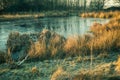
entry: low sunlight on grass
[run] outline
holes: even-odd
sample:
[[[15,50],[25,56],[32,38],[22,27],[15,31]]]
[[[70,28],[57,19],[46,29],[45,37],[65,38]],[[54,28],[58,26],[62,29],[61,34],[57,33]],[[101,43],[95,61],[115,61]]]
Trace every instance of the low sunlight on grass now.
[[[120,16],[118,16],[119,11],[115,11],[117,12],[104,12],[94,13],[96,12],[82,14],[82,17],[90,17],[107,18],[111,18],[108,23],[102,24],[98,23],[94,23],[90,28],[91,33],[87,33],[83,35],[80,35],[70,36],[66,38],[52,31],[44,29],[44,30],[38,33],[22,34],[18,32],[11,32],[8,37],[7,44],[6,56],[2,54],[4,52],[0,52],[0,63],[4,63],[6,62],[12,65],[9,60],[12,62],[24,60],[24,59],[28,61],[28,63],[25,63],[23,67],[26,67],[19,69],[25,74],[29,75],[29,77],[25,77],[26,79],[37,77],[38,80],[44,78],[46,79],[44,80],[115,80],[119,80],[120,66],[120,56],[119,58],[118,55],[120,51]],[[9,70],[4,70],[4,66],[2,71],[1,73],[2,75],[2,72],[6,72]],[[17,55],[19,57],[14,57]],[[118,60],[116,62],[117,56]],[[17,69],[19,73],[19,71],[17,68],[16,71]],[[14,72],[15,70],[11,71]],[[28,58],[25,57],[28,56]]]
[[[83,55],[81,54],[86,55],[84,54],[89,53],[89,46],[88,48],[87,44],[92,38],[92,36],[90,35],[85,35],[83,36],[76,36],[68,37],[65,44],[64,49],[67,55],[70,56],[70,55],[72,56],[79,55]]]
[[[58,67],[58,68],[53,74],[51,77],[51,80],[72,80],[72,78],[69,73],[66,72],[62,67]]]
[[[120,17],[116,18],[112,18],[108,23],[104,24],[95,23],[91,26],[90,30],[91,30],[93,34],[87,34],[80,36],[78,35],[69,37],[65,39],[63,36],[61,36],[54,32],[48,30],[44,30],[41,32],[34,35],[37,36],[37,40],[34,42],[30,35],[32,34],[24,34],[22,35],[17,32],[13,33],[10,34],[7,42],[8,50],[10,47],[10,53],[16,52],[19,51],[21,52],[23,44],[24,44],[24,50],[29,56],[30,57],[36,58],[36,57],[40,58],[44,58],[57,57],[62,58],[66,56],[72,56],[83,55],[90,54],[91,52],[91,46],[92,48],[92,52],[95,53],[101,53],[107,51],[105,52],[114,51],[119,51],[120,45],[120,33],[119,35],[120,30],[120,26],[119,21],[120,21]],[[24,41],[25,39],[25,43]],[[17,41],[17,45],[16,43]]]
[[[109,12],[95,12],[87,13],[83,13],[79,16],[86,18],[88,17],[97,18],[109,18],[118,17],[120,13],[120,11],[113,11],[115,12],[111,11]]]

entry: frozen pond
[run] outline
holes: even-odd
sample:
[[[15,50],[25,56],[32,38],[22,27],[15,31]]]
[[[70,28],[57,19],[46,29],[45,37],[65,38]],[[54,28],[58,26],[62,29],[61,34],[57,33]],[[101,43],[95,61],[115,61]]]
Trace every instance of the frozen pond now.
[[[78,34],[79,35],[85,34],[89,29],[89,28],[94,22],[105,23],[109,21],[108,19],[91,18],[83,18],[76,16],[73,16],[69,17],[53,17],[45,18],[29,19],[21,19],[17,20],[3,21],[0,22],[0,50],[4,50],[6,48],[5,46],[8,36],[10,32],[17,31],[23,33],[30,33],[39,32],[44,29],[48,29],[56,32],[61,35],[66,37],[69,36]]]

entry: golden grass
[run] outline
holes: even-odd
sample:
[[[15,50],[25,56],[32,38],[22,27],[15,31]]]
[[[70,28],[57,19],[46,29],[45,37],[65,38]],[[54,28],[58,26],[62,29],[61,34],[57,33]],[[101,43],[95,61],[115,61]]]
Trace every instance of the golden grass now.
[[[36,66],[34,66],[33,68],[32,66],[31,72],[34,73],[38,73],[39,72]]]
[[[105,32],[101,35],[93,39],[93,40],[90,41],[89,43],[88,46],[91,46],[92,45],[93,46],[93,51],[102,52],[103,51],[104,52],[104,51],[112,51],[112,50],[118,50],[120,48],[120,45],[119,44],[120,44],[120,34],[119,34],[120,30],[115,30],[115,31],[108,31],[108,32]],[[93,44],[93,45],[92,44]]]
[[[69,73],[65,71],[62,67],[58,67],[58,69],[52,74],[51,79],[52,80],[72,80],[72,78]]]
[[[43,30],[40,34],[39,39],[38,41],[33,43],[30,48],[28,53],[30,57],[37,57],[42,58],[57,57],[63,57],[63,48],[65,40],[65,38],[60,36],[60,35],[57,34],[53,32],[47,30]]]
[[[85,73],[87,74],[81,74],[74,76],[75,77],[71,80],[104,80],[102,79],[108,80],[102,77],[104,76],[100,75],[96,75],[90,74]]]
[[[92,36],[90,35],[85,35],[83,36],[78,36],[68,37],[65,43],[64,50],[66,54],[70,56],[70,55],[73,56],[78,55],[85,54],[89,52],[89,50],[86,44],[87,44],[87,42],[91,40]]]
[[[64,43],[64,41],[66,40],[62,39],[63,38],[58,35],[53,35],[55,36],[50,39],[50,43],[49,47],[51,52],[51,56],[55,56],[58,55],[59,57],[60,52],[62,54]]]
[[[103,24],[95,23],[93,24],[90,29],[93,33],[95,36],[95,38],[89,42],[88,46],[91,46],[89,45],[93,44],[93,51],[98,51],[96,52],[102,51],[119,50],[120,46],[120,32],[119,34],[120,30],[120,16],[116,17],[118,18],[115,17],[111,19],[108,23],[101,25]]]
[[[28,50],[28,55],[33,58],[36,57],[41,57],[42,56],[43,57],[46,53],[46,45],[43,44],[45,43],[36,42],[34,43],[30,46],[29,52]]]
[[[33,18],[44,17],[46,15],[42,13],[38,13],[36,14],[10,14],[0,15],[0,19],[1,18],[13,19],[20,18]]]
[[[69,56],[72,52],[72,54],[75,54],[79,51],[76,49],[80,48],[77,46],[79,46],[78,41],[78,37],[74,38],[76,37],[69,37],[66,42],[64,48],[64,49],[66,53],[71,53],[69,54],[68,54]]]
[[[120,71],[120,56],[119,56],[117,61],[115,63],[115,70],[119,75]]]
[[[34,58],[38,57],[39,58],[43,58],[58,57],[62,57],[66,55],[67,56],[73,56],[82,55],[90,53],[92,46],[92,52],[95,53],[101,53],[106,51],[119,50],[120,46],[120,33],[119,35],[120,30],[117,28],[115,27],[119,27],[119,25],[117,21],[114,21],[115,26],[114,27],[112,23],[112,27],[106,25],[110,25],[111,23],[104,24],[104,25],[97,23],[96,23],[91,27],[91,31],[95,34],[91,35],[87,35],[79,36],[68,37],[66,40],[64,38],[57,34],[53,32],[46,30],[48,31],[42,31],[39,35],[38,41],[34,42],[31,42],[30,45],[27,45],[28,47],[26,51],[28,51],[29,57]],[[10,40],[13,39],[13,40],[15,39],[17,42],[21,42],[20,45],[13,42],[13,43],[8,40],[10,43],[8,48],[10,54],[11,53],[9,49],[9,48],[13,49],[18,46],[21,46],[22,43],[23,41],[16,40],[17,39],[19,39],[19,35],[15,33],[15,36],[12,36],[11,34]],[[109,30],[106,30],[106,27],[109,27]],[[25,37],[24,40],[26,39]],[[28,40],[27,42],[29,42]]]
[[[99,59],[104,58],[108,58],[109,57],[109,53],[105,51],[105,52],[100,53],[97,57],[97,58],[101,58]]]
[[[99,23],[93,23],[93,24],[90,28],[90,29],[95,36],[96,34],[96,36],[102,33],[104,29],[105,31],[105,28],[101,26],[103,26],[103,25]]]
[[[91,34],[87,34],[82,36],[73,36],[69,37],[66,39],[58,34],[48,30],[44,30],[38,34],[34,34],[38,36],[38,38],[36,42],[32,41],[32,39],[30,39],[29,35],[25,34],[21,35],[20,34],[16,32],[9,35],[8,44],[7,42],[8,51],[9,55],[11,52],[17,51],[15,49],[25,46],[24,47],[26,46],[25,51],[29,56],[31,58],[39,58],[43,59],[54,58],[52,57],[57,58],[57,57],[62,58],[66,56],[75,56],[88,54],[93,53],[99,53],[111,51],[118,51],[120,48],[120,16],[119,16],[111,19],[108,23],[104,24],[95,23],[92,25],[90,29],[93,33],[91,36]],[[110,14],[115,13],[115,15],[119,14],[117,13],[119,12],[110,12]]]
[[[97,65],[92,69],[84,69],[80,70],[78,74],[73,77],[73,80],[116,80],[118,79],[114,79],[117,77],[114,71],[114,66],[112,65],[115,65],[111,62],[112,63],[106,63]]]
[[[79,16],[86,18],[87,17],[100,18],[111,18],[119,16],[120,12],[120,11],[113,11],[115,12],[109,11],[111,12],[95,12],[87,13],[83,13]]]
[[[95,23],[90,27],[90,29],[94,34],[95,35],[97,36],[102,34],[108,31],[112,31],[110,32],[117,30],[119,30],[120,28],[120,16],[116,17],[118,18],[115,17],[111,19],[110,20],[109,22],[105,24]]]
[[[99,58],[108,58],[109,55],[108,54],[109,51],[115,51],[120,50],[120,16],[119,16],[111,19],[108,23],[104,24],[94,23],[91,27],[90,31],[91,30],[93,33],[92,35],[89,34],[81,36],[75,36],[69,37],[66,39],[63,37],[53,32],[46,30],[44,30],[40,33],[35,35],[39,35],[38,40],[35,42],[31,40],[30,42],[28,41],[24,43],[26,43],[27,44],[29,42],[30,43],[27,47],[25,51],[28,51],[28,54],[30,58],[36,58],[47,59],[55,57],[55,58],[57,57],[61,58],[64,56],[75,56],[93,53],[93,54],[98,53],[100,53],[98,57]],[[56,71],[55,70],[51,76],[51,80],[101,80],[106,79],[104,80],[116,79],[116,76],[111,77],[111,75],[113,75],[117,73],[118,75],[120,72],[120,56],[116,62],[115,61],[115,66],[112,65],[114,65],[111,61],[111,63],[102,64],[98,65],[93,69],[81,70],[79,74],[75,75],[71,74],[66,71],[61,67],[58,67]],[[8,54],[11,54],[11,50],[12,51],[17,48],[14,47],[20,46],[19,45],[23,47],[25,45],[20,45],[23,44],[24,40],[28,39],[30,40],[28,36],[26,35],[21,35],[18,33],[11,33],[9,37],[8,42],[10,42],[8,45]],[[90,61],[91,59],[92,58],[82,58],[80,57],[75,61],[80,62],[81,62],[81,60],[87,61],[86,60]],[[36,66],[31,68],[31,72],[34,73],[40,72],[39,71]],[[100,17],[107,16],[105,15],[101,13]],[[14,40],[19,43],[16,44],[14,43]],[[117,11],[115,15],[119,15],[117,13]],[[95,15],[96,18],[99,15]],[[1,72],[5,72],[7,71],[3,71]],[[93,61],[94,59],[94,58],[92,59]],[[114,71],[115,69],[116,73]],[[14,34],[16,35],[13,35]]]
[[[47,59],[51,57],[65,57],[62,55],[65,55],[63,51],[64,41],[65,43],[65,38],[55,33],[48,30],[44,30],[40,33],[36,33],[35,35],[39,37],[38,38],[36,42],[33,41],[29,34],[28,35],[26,34],[22,34],[22,35],[17,32],[12,32],[9,36],[8,40],[7,41],[8,55],[10,56],[15,53],[15,55],[17,51],[17,53],[20,52],[19,54],[21,54],[21,50],[23,53],[23,50],[25,55],[27,53],[28,54],[30,58],[45,58]]]
[[[0,19],[14,19],[27,18],[33,18],[46,17],[59,17],[64,16],[62,17],[68,16],[68,11],[60,11],[62,12],[58,11],[43,11],[41,12],[26,12],[13,14],[12,13],[2,14],[0,15]]]

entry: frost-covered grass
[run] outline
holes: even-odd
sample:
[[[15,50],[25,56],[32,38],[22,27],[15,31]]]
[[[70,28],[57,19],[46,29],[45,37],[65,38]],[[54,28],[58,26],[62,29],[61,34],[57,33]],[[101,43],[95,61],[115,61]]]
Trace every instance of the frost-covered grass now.
[[[120,66],[119,62],[120,62],[119,56],[120,48],[120,18],[119,16],[117,17],[113,17],[108,23],[104,24],[95,23],[91,28],[92,36],[91,34],[87,34],[82,36],[74,36],[66,38],[63,37],[58,34],[48,30],[43,30],[42,32],[34,34],[33,36],[30,34],[20,34],[19,32],[11,33],[9,36],[7,43],[8,53],[9,57],[14,58],[10,55],[18,54],[22,54],[23,55],[20,60],[27,55],[29,56],[28,60],[18,68],[12,69],[9,68],[9,62],[0,65],[0,80],[14,80],[18,79],[23,80],[115,80],[120,79]],[[32,41],[34,40],[30,37],[37,37],[37,41]],[[24,56],[23,53],[27,53]]]
[[[115,67],[118,56],[119,53],[108,53],[108,55],[107,56],[101,55],[95,56],[97,55],[93,55],[91,60],[91,56],[84,56],[70,57],[62,59],[54,59],[39,61],[32,62],[32,61],[24,63],[21,68],[15,69],[9,69],[8,65],[6,64],[1,64],[0,67],[0,80],[4,79],[7,80],[14,80],[18,79],[23,80],[67,80],[65,79],[72,80],[104,80],[102,79],[108,80],[109,78],[119,76],[119,74],[115,71],[116,67]],[[91,62],[92,59],[92,64]],[[117,64],[118,66],[118,61]]]

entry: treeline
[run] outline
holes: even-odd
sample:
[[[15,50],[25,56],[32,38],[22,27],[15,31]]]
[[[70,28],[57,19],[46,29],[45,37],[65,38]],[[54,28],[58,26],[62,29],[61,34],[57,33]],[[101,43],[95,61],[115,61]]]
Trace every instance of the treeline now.
[[[26,11],[34,11],[49,10],[73,10],[80,9],[78,10],[86,9],[90,8],[91,10],[94,9],[99,10],[97,9],[102,9],[103,5],[103,1],[105,0],[97,0],[97,1],[95,0],[91,2],[88,2],[88,0],[0,0],[0,12],[17,12],[21,11],[19,12]]]

